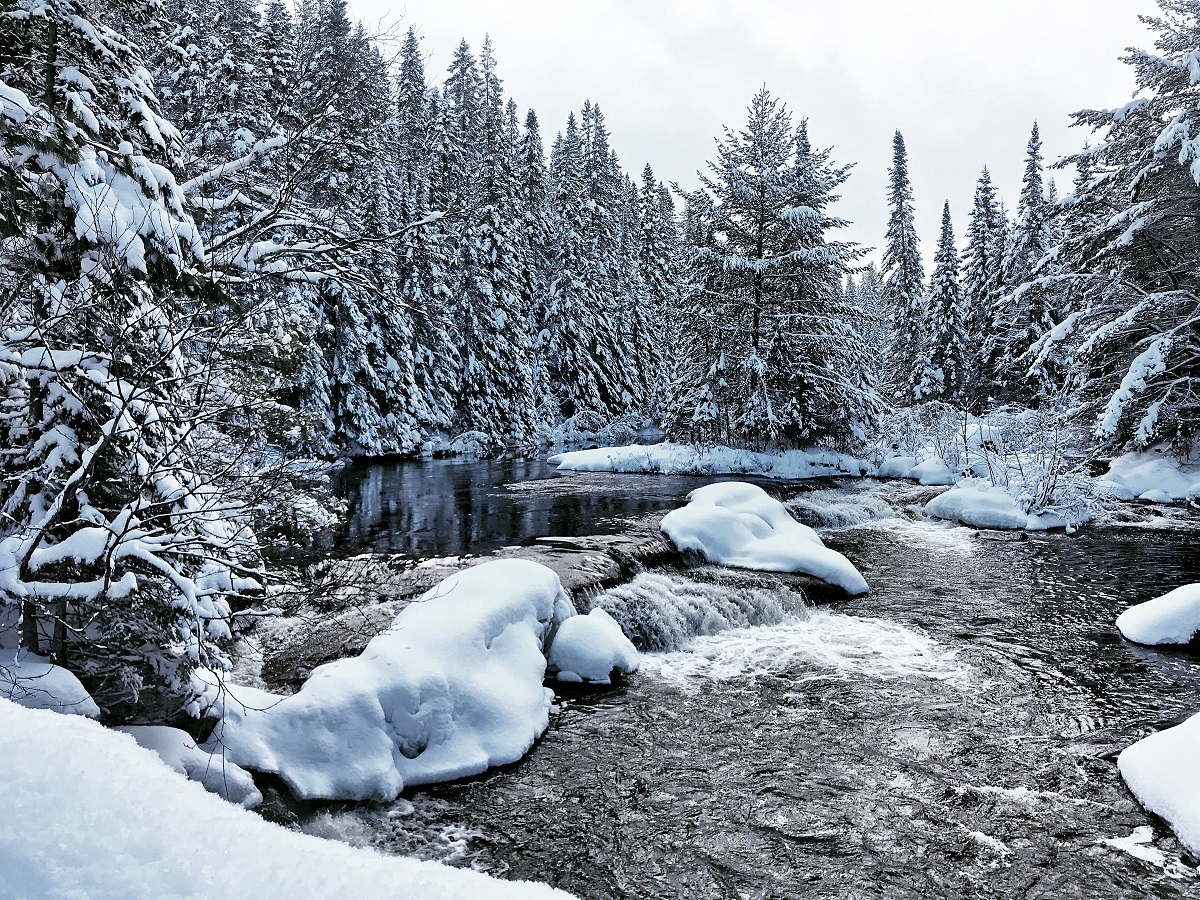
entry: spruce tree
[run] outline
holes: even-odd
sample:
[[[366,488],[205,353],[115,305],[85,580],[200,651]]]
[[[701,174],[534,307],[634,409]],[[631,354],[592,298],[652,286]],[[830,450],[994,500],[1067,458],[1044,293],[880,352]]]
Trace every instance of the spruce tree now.
[[[948,201],[944,207],[941,231],[929,293],[927,333],[929,344],[927,354],[930,361],[931,379],[923,395],[960,404],[966,395],[970,348],[967,330],[967,310],[958,280],[958,257]]]
[[[896,401],[908,406],[922,398],[922,387],[929,377],[929,364],[924,352],[926,340],[922,331],[925,320],[924,274],[915,222],[913,194],[908,172],[908,157],[903,135],[897,130],[893,140],[893,161],[889,173],[888,201],[890,210],[882,267],[886,302],[890,310],[892,344],[890,349],[887,381]]]

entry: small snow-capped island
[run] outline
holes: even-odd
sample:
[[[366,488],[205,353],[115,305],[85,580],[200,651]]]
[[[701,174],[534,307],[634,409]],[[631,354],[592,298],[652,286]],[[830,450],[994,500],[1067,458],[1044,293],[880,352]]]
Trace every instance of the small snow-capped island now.
[[[1200,0],[1156,0],[1157,14],[1079,0],[1010,0],[999,17],[973,4],[759,4],[751,17],[726,4],[423,4],[407,10],[374,0],[7,0],[0,9],[0,772],[0,900],[212,898],[575,898],[860,897],[1200,897],[1200,240]],[[1097,108],[1073,112],[1082,72]]]

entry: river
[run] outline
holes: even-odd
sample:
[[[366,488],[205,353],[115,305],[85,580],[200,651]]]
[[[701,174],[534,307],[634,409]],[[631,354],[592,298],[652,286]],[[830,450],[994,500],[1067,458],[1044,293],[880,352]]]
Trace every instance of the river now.
[[[814,604],[777,578],[708,567],[666,566],[580,602],[607,608],[645,652],[643,670],[616,690],[561,694],[549,730],[523,761],[475,779],[408,793],[393,805],[332,807],[308,819],[304,829],[329,837],[555,884],[586,898],[1200,897],[1200,861],[1182,852],[1169,830],[1138,807],[1122,783],[1114,760],[1123,747],[1200,709],[1200,652],[1142,649],[1123,641],[1111,623],[1126,606],[1200,579],[1199,519],[1187,514],[1089,526],[1075,535],[1049,534],[1019,540],[926,521],[916,513],[927,492],[903,483],[849,482],[775,487],[799,517],[858,565],[873,587],[865,597]],[[440,461],[357,468],[340,476],[353,508],[346,546],[416,556],[480,553],[545,537],[619,533],[624,524],[676,506],[701,479],[613,475],[558,477],[543,463]]]

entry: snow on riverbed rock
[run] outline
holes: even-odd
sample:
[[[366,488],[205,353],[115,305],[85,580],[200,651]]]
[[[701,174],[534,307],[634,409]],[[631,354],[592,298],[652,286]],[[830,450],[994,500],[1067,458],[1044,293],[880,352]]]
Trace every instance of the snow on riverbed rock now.
[[[1200,854],[1200,764],[1200,714],[1177,726],[1151,735],[1125,749],[1118,758],[1118,766],[1128,786],[1144,806],[1167,821],[1183,843],[1194,853]]]
[[[954,485],[958,478],[949,468],[941,458],[930,458],[911,469],[906,477],[918,480],[923,486]]]
[[[795,479],[842,475],[860,476],[870,469],[867,464],[851,456],[827,450],[789,450],[780,452],[762,453],[720,446],[701,447],[693,445],[665,442],[653,445],[610,447],[561,453],[550,457],[548,461],[567,471],[716,475],[729,474],[753,474],[768,478]]]
[[[1111,461],[1108,473],[1099,479],[1101,486],[1109,486],[1112,493],[1124,499],[1138,498],[1155,502],[1170,502],[1176,500],[1190,499],[1200,496],[1200,466],[1186,464],[1157,450],[1126,454]]]
[[[228,801],[250,809],[262,802],[262,797],[248,772],[225,759],[219,748],[207,750],[199,748],[190,735],[179,729],[163,726],[125,726],[114,730],[130,735],[143,748],[154,751],[167,766]]]
[[[896,456],[884,460],[880,465],[876,473],[877,477],[884,478],[908,478],[913,469],[918,465],[918,461],[915,457],[907,456]]]
[[[975,528],[996,529],[1023,529],[1027,527],[1030,518],[1007,492],[982,479],[969,479],[932,499],[925,505],[925,513],[934,517],[958,522]]]
[[[804,573],[842,588],[852,595],[866,593],[869,587],[862,575],[845,556],[824,546],[816,532],[791,518],[785,507],[757,486],[740,482],[723,482],[699,488],[688,495],[689,504],[664,516],[661,529],[679,549],[701,552],[709,561],[722,565],[764,571]]]
[[[90,695],[72,672],[51,663],[48,659],[23,651],[25,650],[0,650],[0,696],[25,707],[95,717],[101,712]]]
[[[151,900],[168,897],[248,898],[351,897],[366,900],[546,900],[569,896],[542,884],[500,881],[470,870],[381,854],[281,828],[223,801],[183,778],[129,738],[83,718],[21,708],[0,698],[0,759],[4,759],[4,777],[0,782],[0,896],[46,898],[76,897]]]
[[[616,620],[602,608],[595,608],[586,616],[579,615],[568,618],[561,624],[553,639],[548,658],[549,665],[559,681],[609,684],[611,675],[615,671],[625,675],[637,671],[640,661],[638,652],[630,640],[625,636]]]
[[[1137,605],[1125,611],[1116,620],[1117,627],[1127,639],[1144,645],[1187,644],[1200,634],[1200,582],[1178,588],[1152,600]],[[1195,752],[1200,760],[1200,744]]]
[[[319,666],[296,694],[284,697],[245,687],[225,687],[215,706],[222,720],[214,735],[233,762],[246,768],[279,774],[298,796],[309,798],[390,800],[405,787],[462,778],[520,759],[546,728],[553,694],[543,686],[546,664],[543,647],[552,625],[575,614],[554,571],[525,559],[494,560],[451,576],[402,611],[388,631],[374,638],[360,655]]]

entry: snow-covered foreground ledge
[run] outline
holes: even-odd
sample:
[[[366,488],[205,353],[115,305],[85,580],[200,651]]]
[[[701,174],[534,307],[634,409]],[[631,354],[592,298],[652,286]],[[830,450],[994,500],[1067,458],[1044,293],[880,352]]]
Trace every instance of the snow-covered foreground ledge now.
[[[532,900],[570,896],[542,884],[498,881],[476,872],[376,853],[284,829],[219,799],[162,764],[154,754],[138,746],[130,736],[108,730],[86,718],[24,708],[0,698],[0,760],[4,761],[4,778],[0,782],[0,896],[36,898],[73,897],[159,900],[164,897],[243,898],[353,897],[368,900]]]
[[[824,546],[814,530],[794,520],[783,505],[757,486],[739,482],[722,482],[697,489],[688,495],[689,505],[666,514],[661,523],[662,530],[679,549],[699,552],[712,563],[762,571],[803,573],[839,587],[852,595],[866,593],[869,587],[860,572],[845,556]]]
[[[248,687],[224,686],[212,707],[221,720],[207,749],[222,749],[226,760],[247,769],[277,774],[302,798],[391,800],[406,787],[458,779],[519,760],[547,727],[553,692],[544,687],[548,652],[568,679],[607,682],[612,669],[627,672],[637,669],[637,653],[620,632],[598,619],[561,630],[565,644],[556,651],[555,631],[576,614],[554,571],[528,560],[506,559],[488,562],[452,575],[401,612],[390,629],[372,640],[361,655],[320,666],[296,694],[287,697]]]
[[[1167,821],[1180,839],[1193,853],[1200,854],[1200,714],[1177,726],[1152,735],[1125,749],[1118,758],[1118,765],[1126,783],[1144,806]]]

